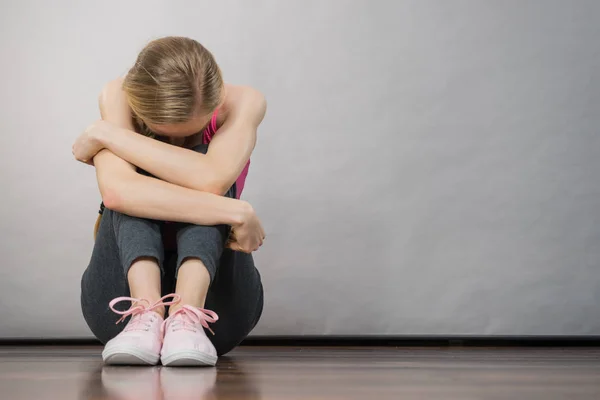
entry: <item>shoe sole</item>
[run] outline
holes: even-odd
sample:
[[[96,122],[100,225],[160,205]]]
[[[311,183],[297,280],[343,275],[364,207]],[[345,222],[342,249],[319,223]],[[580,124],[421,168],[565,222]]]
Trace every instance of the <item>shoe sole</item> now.
[[[158,365],[159,355],[144,351],[140,349],[124,348],[115,347],[113,348],[105,348],[102,353],[102,357],[105,364],[110,365]]]
[[[219,357],[197,351],[189,350],[181,351],[165,356],[161,356],[161,361],[163,366],[215,366],[218,358]]]

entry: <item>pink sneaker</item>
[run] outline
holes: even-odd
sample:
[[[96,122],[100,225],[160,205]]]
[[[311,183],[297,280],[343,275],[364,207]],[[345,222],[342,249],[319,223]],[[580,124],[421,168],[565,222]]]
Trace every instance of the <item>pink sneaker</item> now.
[[[161,361],[164,366],[214,366],[217,360],[217,356],[215,348],[206,335],[203,328],[207,328],[210,332],[214,334],[207,324],[218,321],[218,315],[212,311],[200,308],[196,308],[188,305],[185,305],[164,321],[163,326],[165,333],[163,345],[161,353]]]
[[[161,306],[176,304],[180,299],[179,295],[172,294],[163,297],[151,306],[147,300],[124,297],[116,298],[109,303],[109,307],[116,313],[122,315],[117,324],[124,320],[128,316],[132,316],[124,330],[107,343],[102,353],[103,360],[107,364],[146,365],[157,365],[160,355],[162,336],[162,328],[163,318],[153,311]],[[126,311],[115,310],[114,306],[122,301],[132,301],[132,306]],[[173,301],[164,301],[171,297]]]

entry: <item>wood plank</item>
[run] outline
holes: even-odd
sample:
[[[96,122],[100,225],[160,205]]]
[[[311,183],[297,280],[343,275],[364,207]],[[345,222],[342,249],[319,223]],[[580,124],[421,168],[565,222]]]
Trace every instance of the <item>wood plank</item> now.
[[[161,399],[346,399],[541,399],[600,399],[600,348],[560,348],[398,347],[241,347],[219,361],[217,368],[106,367],[102,366],[99,346],[54,346],[34,347],[0,346],[0,399],[20,400],[39,399],[142,399],[146,400]]]

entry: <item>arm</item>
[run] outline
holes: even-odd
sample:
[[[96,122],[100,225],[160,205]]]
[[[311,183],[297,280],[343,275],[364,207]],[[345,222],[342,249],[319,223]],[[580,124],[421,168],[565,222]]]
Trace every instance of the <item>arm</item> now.
[[[199,192],[138,174],[134,166],[107,150],[102,150],[94,158],[99,189],[106,207],[132,216],[162,220],[178,221],[204,225],[224,224],[233,225],[238,225],[246,214],[253,212],[252,207],[246,202],[222,197],[207,193]],[[114,99],[110,102],[105,100],[111,90],[120,89],[120,82],[112,81],[103,91],[99,98],[101,117],[109,122],[133,130],[131,115],[125,100]]]
[[[261,93],[251,88],[230,86],[228,92],[227,105],[228,117],[212,141],[207,154],[201,154],[188,149],[170,145],[135,133],[130,126],[126,126],[122,123],[116,123],[121,129],[105,130],[100,139],[103,145],[116,155],[166,181],[187,188],[221,194],[225,193],[238,177],[248,161],[256,143],[256,133],[266,111],[266,102]],[[111,116],[118,111],[109,111],[107,117]]]
[[[225,224],[236,226],[243,224],[247,215],[254,213],[252,207],[246,202],[177,186],[160,180],[142,175],[130,168],[129,164],[107,150],[103,150],[94,157],[98,182],[104,204],[108,208],[131,216],[161,220],[187,222],[199,225],[210,225]]]

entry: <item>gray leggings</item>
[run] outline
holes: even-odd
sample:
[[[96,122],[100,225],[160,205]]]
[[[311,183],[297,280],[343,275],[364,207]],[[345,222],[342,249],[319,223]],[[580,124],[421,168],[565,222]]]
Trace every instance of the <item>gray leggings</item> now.
[[[178,267],[186,258],[198,258],[204,263],[211,277],[211,283],[206,300],[205,307],[216,312],[221,318],[210,326],[216,335],[208,334],[219,355],[227,353],[241,342],[257,324],[263,309],[263,290],[259,273],[254,264],[252,255],[233,251],[223,248],[229,232],[229,226],[203,226],[179,223],[175,224],[177,251],[164,252],[162,234],[164,222],[133,217],[110,210],[104,209],[90,262],[83,275],[81,283],[81,304],[84,318],[94,335],[103,343],[117,335],[127,323],[115,324],[119,317],[109,309],[108,304],[115,297],[130,296],[127,278],[128,271],[134,261],[141,258],[153,258],[157,260],[162,274],[162,295],[174,292]],[[199,146],[193,149],[200,152],[206,152],[206,146]],[[226,195],[234,198],[235,186]],[[124,302],[119,308],[125,310],[130,306]]]

